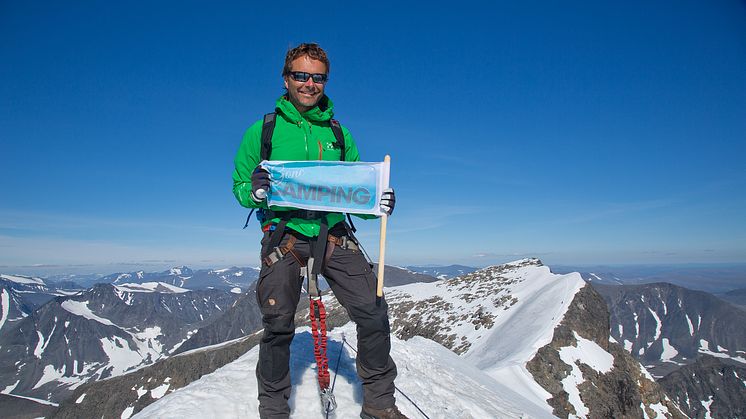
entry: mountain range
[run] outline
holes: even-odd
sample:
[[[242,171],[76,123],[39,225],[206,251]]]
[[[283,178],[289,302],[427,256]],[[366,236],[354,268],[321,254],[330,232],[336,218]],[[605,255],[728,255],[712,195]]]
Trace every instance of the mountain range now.
[[[557,274],[534,258],[479,269],[464,267],[386,267],[386,296],[390,308],[394,356],[401,372],[396,384],[415,402],[426,405],[429,417],[741,417],[746,385],[743,309],[704,292],[664,283],[618,284],[625,281],[612,273],[585,272]],[[256,268],[194,271],[179,267],[156,273],[135,272],[96,276],[100,284],[83,291],[57,289],[54,285],[73,282],[14,275],[0,276],[0,390],[0,408],[8,417],[100,417],[180,417],[206,414],[207,410],[220,417],[252,417],[256,411],[254,370],[261,321],[254,290]],[[361,392],[354,365],[355,329],[332,295],[324,297],[329,312],[330,354],[339,354],[338,418],[358,415]],[[308,304],[303,298],[296,316],[297,335],[293,345],[294,417],[319,417],[318,402],[313,383],[314,361],[309,353]],[[420,417],[418,409],[397,395],[401,409],[411,417]]]

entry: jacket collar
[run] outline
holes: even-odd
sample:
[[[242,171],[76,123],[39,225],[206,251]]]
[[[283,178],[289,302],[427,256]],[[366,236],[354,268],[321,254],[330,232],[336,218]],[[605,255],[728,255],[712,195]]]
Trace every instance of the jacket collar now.
[[[297,123],[304,119],[308,121],[327,121],[333,118],[333,103],[325,94],[319,102],[318,105],[302,114],[298,111],[292,103],[283,95],[276,101],[276,112],[283,115],[288,120],[293,123]]]

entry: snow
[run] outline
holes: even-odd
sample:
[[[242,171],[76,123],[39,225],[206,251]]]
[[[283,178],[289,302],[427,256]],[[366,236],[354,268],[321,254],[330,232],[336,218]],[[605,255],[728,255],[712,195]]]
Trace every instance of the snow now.
[[[709,397],[708,401],[700,401],[700,402],[705,409],[706,410],[705,415],[705,419],[713,419],[710,408],[713,401],[713,396],[709,396]]]
[[[710,343],[704,339],[700,339],[700,346],[698,350],[699,353],[704,353],[715,357],[729,359],[742,363],[746,364],[746,358],[739,356],[731,356],[725,353],[718,352],[710,350]],[[716,347],[720,350],[724,350],[726,349],[719,346]]]
[[[666,362],[675,362],[671,360],[678,355],[678,351],[670,344],[668,338],[663,338],[662,340],[663,350],[661,356],[661,361]]]
[[[562,380],[563,389],[568,393],[568,400],[574,407],[578,417],[587,417],[590,412],[580,397],[580,392],[578,386],[583,383],[585,379],[581,370],[577,363],[580,362],[587,365],[600,373],[605,373],[611,370],[613,366],[613,356],[606,351],[593,341],[585,339],[578,335],[577,332],[573,332],[578,346],[569,346],[560,348],[559,355],[563,362],[571,366],[572,370],[568,376]]]
[[[137,351],[130,349],[129,344],[127,341],[117,336],[113,336],[112,338],[106,337],[100,339],[102,349],[106,354],[109,359],[108,367],[112,368],[111,374],[115,376],[122,374],[131,368],[141,363],[144,359]]]
[[[8,317],[10,310],[10,294],[4,287],[0,296],[0,304],[2,309],[2,313],[0,317],[0,328],[1,330],[6,321]]]
[[[690,318],[689,317],[687,313],[686,315],[685,315],[689,330],[690,334],[690,336],[694,336],[694,328]]]
[[[624,341],[624,348],[626,351],[631,353],[633,348],[633,342],[630,341],[626,339]]]
[[[138,292],[151,293],[155,292],[164,293],[184,293],[190,290],[162,282],[145,282],[143,283],[127,283],[114,286],[117,290],[125,292]]]
[[[431,418],[517,418],[521,417],[552,418],[551,408],[542,401],[543,405],[536,405],[510,386],[498,382],[475,366],[435,342],[417,336],[405,342],[392,335],[392,356],[398,363],[397,387],[420,406]],[[257,416],[256,383],[254,372],[258,356],[258,347],[254,347],[237,360],[166,396],[137,413],[134,418],[173,418],[194,417],[245,418]],[[298,329],[291,348],[291,378],[293,389],[290,397],[291,417],[297,419],[322,417],[318,395],[310,329],[305,327]],[[351,323],[331,331],[329,337],[330,369],[333,380],[337,355],[342,351],[334,392],[338,405],[335,418],[359,417],[362,388],[355,371],[355,353],[342,342],[342,335],[355,348],[355,325]],[[418,418],[422,415],[403,397],[397,392],[397,405],[404,414],[412,418]]]
[[[45,283],[39,278],[24,276],[16,275],[0,274],[0,279],[21,284],[32,285],[36,285],[45,286]]]
[[[3,390],[0,393],[6,394],[10,394],[16,387],[20,382],[20,380],[19,380],[15,382],[17,383],[8,386]]]
[[[593,273],[591,273],[589,274],[600,281],[602,281],[602,278],[601,278],[597,275]],[[591,279],[590,279],[591,281],[593,280]]]
[[[75,315],[81,316],[87,319],[96,321],[105,325],[117,326],[109,320],[98,316],[93,313],[88,306],[88,301],[83,302],[71,300],[65,300],[61,305],[62,308],[71,313]]]
[[[230,292],[236,294],[241,294],[242,292],[241,288],[235,287],[231,289]]]
[[[123,411],[120,417],[120,419],[129,419],[133,413],[134,412],[134,408],[133,406],[129,406]]]
[[[488,371],[495,372],[500,369],[517,365],[523,365],[532,358],[540,348],[551,342],[555,328],[560,323],[574,296],[585,284],[580,274],[557,275],[550,272],[547,266],[520,269],[512,279],[521,281],[511,285],[511,295],[519,301],[508,310],[499,309],[493,326],[485,337],[475,342],[464,356],[475,365]],[[511,335],[510,339],[504,338]]]
[[[63,377],[65,369],[63,365],[58,371],[53,365],[45,365],[42,376],[33,388],[36,389],[47,383],[52,381],[57,380]]]
[[[77,399],[76,399],[75,403],[78,404],[82,403],[86,395],[86,393],[84,393]]]
[[[635,312],[633,312],[633,314],[635,322],[635,328],[636,332],[635,337],[636,341],[639,337],[639,329],[638,314]]]
[[[613,356],[602,348],[595,342],[581,337],[577,332],[573,332],[578,346],[572,346],[562,347],[559,351],[560,357],[567,365],[573,365],[576,361],[580,361],[600,373],[605,373],[610,371],[613,367]]]
[[[164,384],[150,390],[151,396],[154,399],[159,399],[163,397],[166,393],[170,386],[170,384]]]
[[[40,330],[39,332],[37,329],[38,341],[37,345],[34,351],[34,355],[38,358],[40,359],[43,352],[44,343],[45,339],[43,335]]]
[[[656,321],[656,328],[655,332],[654,341],[657,341],[660,337],[661,335],[662,323],[656,312],[651,309],[648,306],[648,310],[655,319]]]

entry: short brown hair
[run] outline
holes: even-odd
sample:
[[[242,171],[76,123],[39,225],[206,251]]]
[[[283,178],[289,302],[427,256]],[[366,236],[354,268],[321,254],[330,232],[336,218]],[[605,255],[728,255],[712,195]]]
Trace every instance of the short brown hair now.
[[[283,77],[288,75],[291,71],[291,63],[298,58],[305,56],[320,61],[326,65],[326,72],[328,75],[330,68],[330,64],[326,53],[317,43],[303,43],[289,50],[286,55],[283,71],[282,73]]]

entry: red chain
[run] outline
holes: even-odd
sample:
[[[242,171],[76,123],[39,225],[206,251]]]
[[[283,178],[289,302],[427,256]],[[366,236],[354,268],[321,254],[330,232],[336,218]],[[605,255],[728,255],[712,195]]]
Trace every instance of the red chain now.
[[[316,361],[319,387],[323,390],[329,387],[330,377],[328,369],[327,346],[326,313],[324,305],[320,299],[310,299],[310,313],[313,341],[314,339],[314,353]],[[316,319],[316,310],[318,309],[319,316]]]

